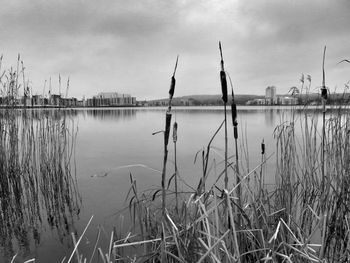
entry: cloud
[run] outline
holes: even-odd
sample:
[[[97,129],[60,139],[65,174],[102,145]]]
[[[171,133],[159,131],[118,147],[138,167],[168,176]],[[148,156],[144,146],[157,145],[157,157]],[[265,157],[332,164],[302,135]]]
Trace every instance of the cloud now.
[[[5,58],[14,59],[17,53],[21,53],[24,59],[34,86],[41,87],[44,80],[60,74],[71,77],[71,91],[73,96],[92,95],[103,90],[116,90],[133,94],[142,98],[161,97],[165,96],[176,55],[180,55],[178,74],[178,95],[197,93],[219,93],[218,70],[219,64],[218,41],[222,40],[227,68],[234,81],[238,93],[262,93],[266,85],[276,85],[281,92],[297,84],[301,71],[312,75],[317,79],[324,44],[328,46],[327,57],[330,86],[345,81],[343,68],[332,66],[350,54],[348,47],[349,43],[350,5],[348,1],[313,0],[307,1],[289,0],[285,1],[271,0],[254,1],[210,0],[188,0],[166,1],[157,0],[131,1],[108,0],[94,1],[73,0],[69,1],[55,1],[37,0],[29,1],[13,0],[3,4],[0,13],[0,31],[3,37],[0,43],[0,53],[4,53]]]

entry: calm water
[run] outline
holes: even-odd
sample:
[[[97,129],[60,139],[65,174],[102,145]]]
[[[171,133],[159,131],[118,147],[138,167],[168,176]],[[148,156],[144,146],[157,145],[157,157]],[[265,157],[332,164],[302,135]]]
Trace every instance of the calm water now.
[[[125,200],[130,184],[130,174],[136,179],[139,191],[160,187],[160,175],[159,171],[162,167],[163,143],[163,135],[153,133],[164,129],[165,108],[124,108],[122,109],[86,109],[64,110],[69,119],[78,127],[74,162],[78,189],[82,202],[78,215],[72,215],[74,223],[69,227],[80,236],[91,215],[95,216],[81,244],[79,251],[84,252],[89,259],[96,238],[98,226],[103,228],[100,241],[101,247],[105,252],[112,226],[117,224],[120,210],[127,206]],[[178,121],[178,141],[177,145],[179,174],[189,185],[196,186],[201,175],[200,157],[194,164],[196,153],[204,148],[223,120],[223,112],[220,107],[205,108],[175,108],[173,112],[173,120]],[[250,170],[260,163],[260,142],[265,139],[267,156],[275,151],[275,143],[273,137],[274,128],[280,123],[283,118],[287,118],[290,113],[288,109],[272,108],[238,107],[239,135],[239,144],[247,144]],[[0,262],[7,262],[9,255],[18,252],[18,262],[36,257],[36,262],[59,262],[72,251],[70,233],[61,233],[56,229],[43,224],[42,231],[38,234],[40,238],[36,242],[32,241],[33,237],[29,235],[16,245],[11,252],[5,250],[6,241],[2,240]],[[224,132],[222,129],[213,142],[212,158],[218,163],[223,160],[224,138]],[[173,142],[169,141],[168,174],[172,173],[174,167]],[[273,156],[268,162],[267,177],[267,183],[273,183],[273,169],[275,161]],[[229,116],[229,156],[234,153],[232,124]],[[242,161],[246,163],[242,153]],[[46,218],[41,219],[44,223]]]

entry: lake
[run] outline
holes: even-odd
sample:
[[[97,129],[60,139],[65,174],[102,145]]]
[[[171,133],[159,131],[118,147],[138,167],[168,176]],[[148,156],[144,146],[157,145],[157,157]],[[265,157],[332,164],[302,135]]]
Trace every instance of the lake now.
[[[39,262],[61,262],[64,257],[69,257],[72,248],[70,232],[74,232],[79,236],[83,231],[91,216],[94,216],[92,222],[82,240],[78,250],[89,258],[95,242],[98,228],[102,229],[99,243],[102,249],[106,251],[113,225],[117,225],[122,210],[128,206],[126,198],[130,185],[130,174],[137,182],[138,191],[142,191],[160,188],[163,157],[163,133],[152,134],[164,129],[166,108],[89,108],[87,109],[63,109],[27,110],[38,113],[45,111],[50,113],[45,115],[48,119],[54,112],[57,119],[62,114],[67,118],[67,122],[76,129],[75,147],[71,157],[71,174],[76,179],[74,191],[68,194],[78,197],[74,204],[77,208],[67,212],[63,227],[46,222],[52,220],[43,213],[40,218],[40,226],[35,232],[30,228],[26,230],[25,234],[13,232],[1,237],[0,250],[0,262],[8,262],[18,252],[15,263],[34,258]],[[222,107],[174,107],[172,120],[178,122],[177,160],[181,178],[190,186],[196,187],[201,176],[201,152],[206,146],[224,119]],[[264,139],[266,146],[266,157],[274,153],[276,147],[273,133],[276,126],[290,117],[290,107],[256,107],[240,106],[238,112],[240,157],[243,171],[247,172],[259,164],[261,160],[261,143]],[[212,143],[212,162],[219,166],[223,159],[224,149],[224,132],[222,128]],[[274,184],[274,169],[276,161],[273,156],[267,162],[266,183]],[[168,176],[174,172],[174,146],[170,136],[168,163]],[[231,116],[228,115],[229,156],[235,154]],[[213,177],[208,179],[207,188],[217,179]],[[185,191],[191,189],[180,181],[181,188]]]

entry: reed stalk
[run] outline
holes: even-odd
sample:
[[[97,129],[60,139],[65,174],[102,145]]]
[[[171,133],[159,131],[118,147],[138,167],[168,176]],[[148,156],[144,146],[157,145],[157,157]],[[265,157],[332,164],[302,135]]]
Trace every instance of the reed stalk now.
[[[225,171],[224,180],[225,189],[228,189],[228,176],[227,172],[228,158],[228,148],[227,129],[227,114],[226,105],[228,101],[227,88],[227,84],[226,75],[224,67],[224,63],[222,51],[221,42],[219,42],[219,47],[221,60],[220,63],[221,67],[220,74],[220,78],[222,94],[222,98],[224,105],[224,122],[225,142],[225,146],[224,151],[225,157],[225,161],[224,166],[225,164],[224,171]]]
[[[322,77],[323,75],[322,82],[321,94],[322,104],[322,150],[322,154],[321,158],[322,158],[321,162],[322,168],[322,189],[323,189],[325,182],[325,135],[326,132],[325,127],[326,104],[327,100],[327,89],[325,83],[325,71],[324,64],[325,60],[326,46],[324,48],[322,64]]]
[[[171,112],[171,107],[172,99],[174,94],[176,81],[175,76],[176,71],[178,62],[178,55],[177,57],[173,74],[171,78],[171,83],[169,91],[169,96],[168,109],[166,113],[165,127],[164,136],[164,149],[163,162],[162,177],[162,181],[161,185],[162,189],[162,212],[163,220],[165,219],[166,203],[166,168],[168,153],[168,144],[170,132],[171,120],[172,115]]]
[[[259,188],[259,195],[261,194],[261,190],[263,189],[265,184],[264,183],[264,176],[263,171],[263,167],[262,165],[260,171]],[[265,157],[265,143],[263,138],[261,145],[261,163],[264,163]]]
[[[235,167],[236,175],[237,195],[238,201],[238,206],[241,207],[242,205],[242,199],[241,201],[242,196],[241,183],[240,177],[239,162],[238,142],[238,132],[237,111],[237,107],[234,98],[233,86],[231,92],[232,99],[231,106],[232,123],[233,127],[233,132],[235,144],[235,155],[236,163]],[[232,83],[230,78],[231,87]],[[237,220],[240,221],[240,219]]]
[[[175,190],[176,208],[177,213],[178,211],[178,175],[177,156],[177,142],[178,134],[177,136],[178,125],[176,121],[175,120],[173,127],[173,134],[174,152],[174,158],[175,178],[174,177],[175,183]]]

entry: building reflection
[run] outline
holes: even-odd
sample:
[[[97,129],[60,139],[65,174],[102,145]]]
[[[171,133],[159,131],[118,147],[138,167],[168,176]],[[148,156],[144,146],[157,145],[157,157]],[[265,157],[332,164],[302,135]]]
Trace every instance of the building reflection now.
[[[91,116],[94,118],[104,121],[110,121],[127,120],[132,119],[136,117],[136,109],[128,109],[122,108],[124,109],[93,109],[83,110],[88,114],[86,115]]]
[[[265,117],[265,121],[266,125],[274,127],[276,122],[276,117],[278,113],[276,109],[267,109],[264,111]]]

